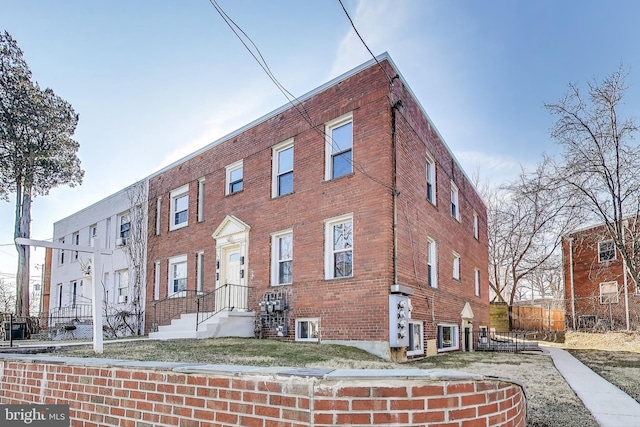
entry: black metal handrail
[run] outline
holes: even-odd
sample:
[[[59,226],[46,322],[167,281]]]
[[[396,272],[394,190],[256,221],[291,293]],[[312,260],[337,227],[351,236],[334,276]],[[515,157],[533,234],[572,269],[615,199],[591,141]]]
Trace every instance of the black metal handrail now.
[[[214,290],[208,293],[201,295],[196,298],[196,310],[197,312],[196,327],[197,332],[199,325],[223,311],[248,310],[248,296],[249,286],[235,284],[225,283]]]
[[[171,324],[171,320],[178,318],[183,314],[197,312],[197,305],[196,300],[198,296],[199,292],[195,290],[183,290],[171,295],[164,299],[154,302],[153,307],[153,314],[154,318],[152,328],[156,332],[159,326]]]
[[[89,320],[93,318],[93,308],[91,304],[76,304],[73,306],[69,306],[55,307],[49,310],[48,316],[49,318],[48,325],[53,326],[58,322],[62,321],[67,322],[70,320]]]

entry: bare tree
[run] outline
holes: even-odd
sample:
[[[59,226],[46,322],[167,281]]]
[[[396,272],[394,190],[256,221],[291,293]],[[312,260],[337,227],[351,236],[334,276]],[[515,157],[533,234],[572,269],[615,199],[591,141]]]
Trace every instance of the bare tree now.
[[[571,200],[561,194],[562,188],[557,187],[549,178],[548,168],[550,164],[544,160],[533,173],[522,172],[518,181],[495,190],[487,198],[488,214],[490,272],[490,286],[496,300],[507,303],[510,307],[517,300],[530,294],[531,283],[542,270],[549,268],[551,260],[558,254],[562,240],[562,235],[571,230],[579,220]]]
[[[128,286],[130,294],[126,304],[112,304],[105,298],[104,303],[105,325],[113,336],[128,335],[143,335],[145,303],[145,286],[146,278],[145,269],[147,246],[147,224],[148,194],[147,181],[143,180],[131,186],[125,190],[129,206],[129,229],[126,244],[121,247],[127,257],[128,271]]]
[[[0,278],[0,313],[8,313],[12,312],[15,308],[15,289],[13,289],[14,284],[10,283],[6,283],[3,279]]]
[[[573,200],[584,209],[593,223],[602,223],[609,239],[613,240],[633,280],[638,283],[639,275],[640,245],[638,241],[640,235],[640,147],[632,142],[639,128],[634,119],[619,116],[627,86],[625,82],[628,72],[621,64],[617,70],[600,82],[590,81],[584,93],[576,84],[570,84],[568,91],[557,103],[545,104],[546,109],[557,118],[550,134],[563,150],[561,158],[556,162],[554,174],[559,184],[564,186]],[[629,317],[627,308],[627,328],[629,328]]]

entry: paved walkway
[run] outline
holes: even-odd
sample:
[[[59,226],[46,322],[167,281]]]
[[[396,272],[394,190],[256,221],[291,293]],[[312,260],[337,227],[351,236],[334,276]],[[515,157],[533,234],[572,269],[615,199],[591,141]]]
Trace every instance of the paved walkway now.
[[[543,346],[543,350],[550,354],[557,369],[582,401],[601,427],[640,427],[640,404],[624,392],[598,375],[565,350],[559,348]]]

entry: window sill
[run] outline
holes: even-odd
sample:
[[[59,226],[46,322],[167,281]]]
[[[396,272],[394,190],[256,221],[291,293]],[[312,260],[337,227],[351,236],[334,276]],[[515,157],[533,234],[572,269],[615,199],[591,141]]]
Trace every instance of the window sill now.
[[[225,194],[225,197],[229,197],[234,195],[239,194],[244,192],[244,189],[231,193],[229,193]]]
[[[352,172],[347,174],[339,176],[340,177],[325,179],[324,182],[327,183],[334,182],[342,179],[351,177],[355,176],[355,172]]]
[[[188,227],[188,222],[186,222],[178,225],[174,225],[169,228],[169,232],[174,231],[184,228]]]
[[[295,191],[289,193],[281,195],[272,195],[271,199],[274,200],[284,198],[291,195],[295,194]]]

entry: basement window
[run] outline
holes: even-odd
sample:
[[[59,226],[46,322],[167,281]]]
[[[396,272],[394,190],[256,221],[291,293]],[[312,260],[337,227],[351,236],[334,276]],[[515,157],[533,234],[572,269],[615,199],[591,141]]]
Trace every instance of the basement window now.
[[[295,341],[318,342],[319,340],[319,319],[315,318],[308,318],[306,319],[297,319],[295,329]]]

